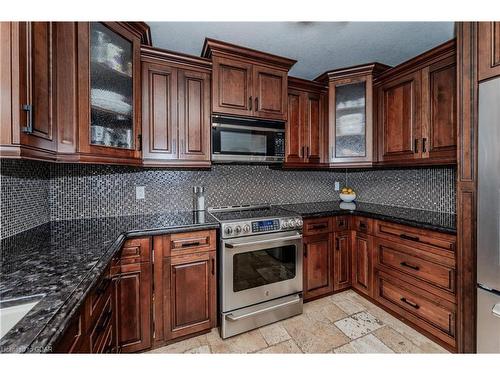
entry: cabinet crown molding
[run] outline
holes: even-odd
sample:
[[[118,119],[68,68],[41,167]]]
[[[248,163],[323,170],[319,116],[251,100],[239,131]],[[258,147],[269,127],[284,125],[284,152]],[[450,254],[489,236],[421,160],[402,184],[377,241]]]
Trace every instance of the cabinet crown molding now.
[[[327,83],[329,81],[334,80],[361,75],[366,75],[371,74],[377,76],[381,74],[391,68],[391,66],[376,62],[365,64],[342,68],[336,69],[328,71],[315,78],[314,81],[323,83]]]
[[[127,29],[131,32],[139,36],[141,40],[141,44],[152,46],[152,40],[150,28],[145,22],[118,22],[119,24]]]
[[[171,62],[180,64],[190,66],[212,70],[212,63],[209,59],[181,53],[169,50],[157,48],[149,46],[141,45],[141,60],[158,60]]]
[[[322,82],[320,83],[321,82],[312,81],[296,77],[290,76],[288,76],[288,88],[291,89],[296,89],[301,90],[318,92],[325,91],[328,89],[327,85]]]
[[[275,66],[288,71],[297,61],[295,60],[248,48],[217,40],[209,38],[205,38],[204,44],[201,55],[203,57],[211,59],[213,55],[222,56],[237,56],[246,58],[254,61],[257,63],[263,63]]]
[[[420,69],[424,66],[430,64],[433,59],[442,58],[448,55],[452,56],[456,54],[456,39],[454,38],[423,53],[383,72],[383,73],[376,78],[376,82],[386,79],[396,78],[402,72],[407,73],[411,71],[415,71]]]

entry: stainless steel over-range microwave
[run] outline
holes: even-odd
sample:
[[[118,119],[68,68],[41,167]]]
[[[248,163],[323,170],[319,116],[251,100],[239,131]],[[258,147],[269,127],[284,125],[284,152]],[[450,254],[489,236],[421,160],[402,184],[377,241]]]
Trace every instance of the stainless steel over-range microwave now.
[[[269,121],[220,116],[213,116],[212,121],[212,162],[231,163],[282,163],[284,159],[285,145],[285,122]]]

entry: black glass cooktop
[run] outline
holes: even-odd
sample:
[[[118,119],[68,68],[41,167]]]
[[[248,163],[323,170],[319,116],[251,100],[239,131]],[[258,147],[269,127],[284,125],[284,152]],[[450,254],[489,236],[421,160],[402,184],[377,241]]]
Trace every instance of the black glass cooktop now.
[[[219,221],[225,221],[248,220],[262,218],[266,218],[275,217],[277,218],[294,216],[295,214],[289,211],[273,206],[267,207],[244,208],[227,211],[211,211],[210,213]]]

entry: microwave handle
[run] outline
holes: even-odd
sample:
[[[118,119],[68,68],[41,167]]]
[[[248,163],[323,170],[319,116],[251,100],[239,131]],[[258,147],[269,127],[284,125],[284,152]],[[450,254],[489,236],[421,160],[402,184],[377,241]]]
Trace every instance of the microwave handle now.
[[[211,128],[230,129],[242,130],[259,131],[273,132],[280,133],[284,133],[285,131],[284,129],[280,129],[263,127],[256,127],[241,125],[235,125],[227,124],[213,123]]]

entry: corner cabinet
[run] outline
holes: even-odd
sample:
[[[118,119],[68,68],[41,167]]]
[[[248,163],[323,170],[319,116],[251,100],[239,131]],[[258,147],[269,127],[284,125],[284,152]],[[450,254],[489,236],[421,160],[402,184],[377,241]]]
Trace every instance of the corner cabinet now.
[[[326,119],[327,106],[326,91],[323,85],[310,81],[300,79],[293,77],[289,77],[288,84],[288,116],[286,127],[285,166],[318,165],[324,161],[325,151]]]
[[[212,109],[214,113],[275,120],[287,120],[287,77],[288,71],[296,61],[254,50],[207,38],[201,55],[212,60],[213,64],[212,97]]]
[[[166,51],[149,47],[143,47],[141,51],[142,73],[142,152],[144,165],[206,167],[210,166],[210,94],[211,64],[207,59],[183,56]]]
[[[415,165],[452,164],[456,163],[457,116],[456,69],[456,49],[454,39],[383,73],[376,82],[377,117],[378,127],[378,163],[386,165]]]
[[[141,127],[140,78],[140,38],[119,24],[111,22],[86,22],[78,24],[77,34],[78,38],[78,151],[82,159],[98,162],[126,161],[128,163],[140,163],[140,144],[139,140]]]
[[[328,162],[333,166],[370,166],[377,159],[373,152],[374,146],[373,95],[373,78],[390,67],[376,63],[330,71],[316,79],[328,85],[329,106],[328,149]]]

